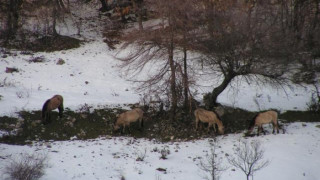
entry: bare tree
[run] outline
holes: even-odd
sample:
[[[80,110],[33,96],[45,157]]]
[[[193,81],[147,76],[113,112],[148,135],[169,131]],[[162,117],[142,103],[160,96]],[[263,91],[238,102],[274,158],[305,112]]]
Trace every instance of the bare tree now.
[[[131,1],[133,8],[134,12],[138,18],[139,29],[142,30],[143,30],[143,25],[142,21],[143,23],[144,5],[144,1],[142,0],[131,0]]]
[[[264,151],[261,147],[261,145],[258,141],[254,141],[250,144],[246,141],[242,141],[240,145],[235,149],[235,156],[229,156],[228,159],[229,163],[236,168],[241,170],[246,176],[247,180],[249,180],[251,176],[251,180],[253,180],[254,173],[269,165],[270,161],[268,160],[263,160],[264,156]]]
[[[221,173],[227,169],[227,168],[222,166],[222,163],[221,158],[219,158],[216,152],[216,149],[218,145],[215,138],[215,142],[211,143],[210,142],[211,147],[210,151],[203,160],[200,161],[199,168],[203,171],[210,174],[210,176],[203,177],[209,180],[219,180],[220,178]]]
[[[133,51],[125,57],[119,59],[124,62],[123,67],[125,67],[129,70],[139,73],[147,66],[151,64],[157,64],[158,71],[156,72],[147,79],[139,82],[142,82],[141,89],[150,89],[150,87],[156,87],[156,92],[158,93],[169,92],[170,99],[171,119],[174,117],[178,104],[178,94],[177,77],[179,72],[178,67],[180,66],[177,54],[181,51],[182,43],[184,41],[185,53],[187,49],[187,45],[184,40],[187,35],[182,33],[183,25],[187,25],[181,21],[181,17],[188,17],[181,15],[183,12],[187,12],[186,6],[181,6],[187,1],[177,0],[167,1],[163,0],[159,1],[155,0],[150,0],[146,2],[150,9],[155,11],[156,16],[159,21],[152,26],[147,26],[142,29],[132,31],[122,39],[126,42],[122,48],[126,50],[129,46],[134,45]],[[158,84],[162,84],[160,90]],[[133,72],[128,74],[134,74]]]
[[[208,35],[202,37],[199,48],[205,55],[204,59],[208,66],[211,66],[215,73],[222,78],[221,83],[209,93],[205,99],[210,109],[216,106],[216,101],[218,96],[236,77],[241,76],[248,81],[265,81],[274,83],[283,82],[282,75],[287,69],[286,63],[291,56],[294,50],[290,46],[292,37],[288,37],[287,32],[282,31],[279,27],[280,22],[279,17],[279,13],[276,9],[279,7],[268,1],[216,1],[202,0],[203,4],[203,10],[204,14],[202,18],[205,25],[202,33]]]
[[[7,41],[11,39],[14,39],[19,28],[20,12],[22,9],[23,0],[6,0],[2,2],[0,2],[0,10],[2,11],[0,14],[2,16],[6,17],[5,20],[6,21],[5,25],[5,29],[3,29],[4,35]]]

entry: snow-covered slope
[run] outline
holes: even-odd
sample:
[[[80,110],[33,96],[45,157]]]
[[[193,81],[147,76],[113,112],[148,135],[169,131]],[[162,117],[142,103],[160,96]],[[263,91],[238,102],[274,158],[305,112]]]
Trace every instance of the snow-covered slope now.
[[[109,50],[106,44],[99,40],[95,40],[83,44],[80,48],[58,52],[46,53],[37,53],[30,55],[26,55],[19,51],[13,52],[10,56],[0,59],[0,94],[2,97],[0,101],[0,115],[9,115],[21,110],[39,110],[46,99],[50,98],[55,94],[60,94],[64,96],[65,100],[65,106],[74,109],[85,103],[95,106],[100,105],[109,105],[140,102],[140,95],[134,90],[136,85],[131,82],[126,80],[118,66],[120,62],[116,60],[114,56],[115,52]],[[254,84],[249,85],[245,82],[242,82],[237,89],[228,88],[217,98],[220,103],[255,111],[273,108],[281,110],[305,110],[310,99],[312,91],[312,87],[305,87],[293,85],[290,87],[285,86],[284,89],[274,89],[270,86],[266,86],[260,87]],[[211,91],[215,84],[212,83],[215,77],[200,76],[196,77],[200,84],[206,83],[206,87],[200,85],[197,89],[199,93],[198,99],[201,100],[203,93]],[[20,72],[9,73],[5,73],[6,67],[17,68]],[[29,61],[38,57],[43,57],[45,62],[35,63]],[[66,64],[58,65],[57,63],[60,59],[64,60]]]
[[[99,41],[89,42],[77,49],[60,52],[46,53],[37,53],[33,55],[20,55],[19,51],[17,56],[10,56],[0,61],[1,83],[5,86],[0,88],[0,93],[3,97],[0,103],[0,114],[6,114],[15,112],[23,109],[28,110],[39,110],[46,99],[56,94],[60,94],[64,96],[65,102],[65,106],[75,110],[79,105],[87,103],[97,105],[99,104],[108,105],[128,103],[133,103],[139,101],[139,95],[135,93],[131,83],[120,77],[121,74],[116,67],[118,62],[114,58],[104,43]],[[36,63],[28,62],[35,57],[43,57],[46,62]],[[18,69],[19,73],[5,73],[6,67],[13,67]],[[65,64],[61,65],[56,65],[59,59],[65,60]]]
[[[141,97],[134,89],[136,85],[131,82],[127,81],[117,66],[119,63],[114,57],[115,52],[109,50],[106,44],[102,42],[100,35],[95,36],[92,31],[88,32],[84,31],[91,40],[83,44],[80,48],[58,52],[46,53],[36,53],[29,55],[19,51],[11,51],[11,55],[5,57],[0,54],[0,116],[7,115],[16,116],[16,112],[23,110],[40,110],[45,100],[56,94],[62,94],[65,100],[65,107],[76,110],[85,103],[95,107],[139,102]],[[119,179],[122,175],[126,180],[149,179],[180,179],[191,180],[202,179],[204,174],[197,165],[210,150],[210,139],[187,142],[177,142],[163,143],[141,139],[135,139],[127,137],[100,137],[102,138],[84,141],[37,142],[29,146],[19,146],[0,144],[0,173],[10,163],[11,159],[16,159],[22,153],[28,153],[45,154],[48,158],[48,167],[42,180],[70,179]],[[281,180],[317,180],[320,176],[319,166],[320,162],[320,123],[292,123],[286,129],[286,134],[270,135],[248,138],[247,141],[259,140],[265,150],[265,158],[271,161],[269,166],[256,173],[255,179],[264,180],[276,179]],[[255,111],[273,108],[281,110],[305,110],[312,94],[312,88],[292,85],[284,90],[276,90],[268,86],[260,87],[243,82],[235,92],[229,88],[222,93],[218,99],[220,103]],[[233,155],[235,147],[241,141],[245,141],[241,134],[232,134],[218,137],[219,147],[216,151],[221,158],[224,166],[229,167],[221,176],[221,180],[246,179],[242,171],[232,169],[226,159],[226,154]],[[196,76],[202,86],[193,88],[199,92],[199,101],[203,93],[210,91],[216,85],[214,77],[202,76]],[[160,155],[158,151],[166,147],[170,152],[167,160],[159,159]],[[16,67],[20,72],[10,73],[5,73],[6,67]],[[40,63],[28,62],[37,57],[42,57],[46,61]],[[145,161],[136,161],[137,157],[146,151]],[[62,28],[59,32],[69,36],[71,31]],[[78,10],[88,15],[93,9]],[[56,64],[61,58],[66,63],[61,65]],[[155,169],[162,168],[166,169],[166,174]],[[1,173],[0,180],[7,177]],[[74,28],[72,32],[77,32]]]

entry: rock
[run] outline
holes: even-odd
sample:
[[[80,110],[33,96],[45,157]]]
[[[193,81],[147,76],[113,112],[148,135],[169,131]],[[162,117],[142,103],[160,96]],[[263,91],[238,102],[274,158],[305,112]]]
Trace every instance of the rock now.
[[[18,72],[20,71],[16,68],[14,68],[6,67],[6,71],[4,72],[9,73]]]

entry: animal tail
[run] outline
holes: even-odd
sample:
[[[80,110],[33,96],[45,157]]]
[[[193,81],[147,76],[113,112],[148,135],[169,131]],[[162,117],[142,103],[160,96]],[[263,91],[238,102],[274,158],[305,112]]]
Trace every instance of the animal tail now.
[[[50,100],[49,98],[44,104],[42,108],[42,119],[44,119],[47,111]]]

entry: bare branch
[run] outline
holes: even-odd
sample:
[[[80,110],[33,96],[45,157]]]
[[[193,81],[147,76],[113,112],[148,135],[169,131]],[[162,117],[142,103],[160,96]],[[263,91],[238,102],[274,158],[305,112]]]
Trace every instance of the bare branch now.
[[[242,141],[240,145],[236,148],[235,152],[235,156],[230,156],[229,155],[228,160],[231,165],[245,173],[247,180],[248,180],[251,176],[253,180],[254,173],[269,165],[270,161],[268,160],[263,160],[264,156],[264,151],[265,150],[261,149],[261,145],[258,141],[254,141],[250,144],[246,141]]]

